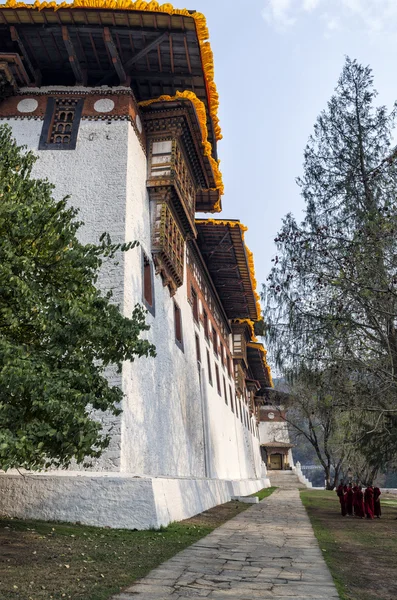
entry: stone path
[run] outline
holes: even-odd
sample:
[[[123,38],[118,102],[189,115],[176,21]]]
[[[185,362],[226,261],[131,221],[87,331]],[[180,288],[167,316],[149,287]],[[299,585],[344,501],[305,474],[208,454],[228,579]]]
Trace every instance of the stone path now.
[[[195,598],[250,600],[258,598],[277,600],[324,600],[339,598],[331,576],[325,563],[297,490],[286,490],[278,489],[268,498],[229,521],[209,535],[163,564],[123,593],[116,596],[112,600],[157,600],[161,599],[180,600]]]

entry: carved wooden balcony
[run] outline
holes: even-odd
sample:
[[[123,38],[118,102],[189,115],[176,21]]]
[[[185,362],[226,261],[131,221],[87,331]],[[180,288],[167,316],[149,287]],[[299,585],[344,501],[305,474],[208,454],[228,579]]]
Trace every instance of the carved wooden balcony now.
[[[154,192],[158,195],[162,193],[167,196],[182,225],[185,235],[192,234],[195,236],[196,232],[194,223],[195,213],[196,192],[192,177],[187,166],[187,160],[179,143],[175,138],[169,140],[153,141],[150,147],[148,175],[147,185],[152,198]]]

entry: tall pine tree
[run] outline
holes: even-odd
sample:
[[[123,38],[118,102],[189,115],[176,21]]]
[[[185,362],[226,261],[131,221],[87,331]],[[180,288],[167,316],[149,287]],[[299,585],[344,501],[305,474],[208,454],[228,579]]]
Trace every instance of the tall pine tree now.
[[[265,315],[268,326],[268,341],[278,363],[298,372],[303,367],[320,371],[332,369],[340,385],[347,384],[345,399],[351,407],[377,411],[375,432],[394,425],[397,408],[397,181],[396,152],[391,148],[395,110],[389,114],[384,106],[375,107],[376,94],[371,69],[347,58],[333,97],[318,118],[304,154],[304,174],[298,181],[306,207],[304,221],[299,225],[292,215],[287,215],[276,239],[278,254],[264,291],[266,306]],[[373,418],[369,417],[368,427],[373,430]]]

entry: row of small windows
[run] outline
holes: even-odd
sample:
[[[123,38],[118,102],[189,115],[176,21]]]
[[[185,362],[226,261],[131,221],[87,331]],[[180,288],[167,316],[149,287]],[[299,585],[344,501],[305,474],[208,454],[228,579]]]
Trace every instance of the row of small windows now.
[[[232,375],[231,360],[223,344],[219,342],[219,337],[214,326],[211,326],[213,348],[214,354],[218,357],[220,355],[222,365],[227,367],[228,373],[231,378]],[[191,290],[191,297],[193,316],[195,322],[199,326],[199,311],[198,294],[192,285]],[[204,334],[207,341],[209,344],[209,335],[210,331],[209,324],[208,312],[203,308],[203,322]],[[218,348],[220,348],[220,352],[219,352]]]
[[[230,406],[232,411],[251,432],[254,433],[253,427],[247,411],[243,406],[240,400],[233,398],[233,394],[231,385],[229,385],[229,395],[227,392],[227,386],[225,377],[223,375],[223,395],[226,406]],[[206,348],[208,379],[209,383],[213,388],[213,381],[211,359],[209,350]],[[215,374],[217,390],[219,396],[222,396],[222,392],[219,368],[215,362]],[[196,353],[199,366],[201,365],[201,350],[199,337],[196,333],[195,337],[196,343]]]
[[[154,280],[152,264],[147,255],[143,252],[143,296],[144,302],[149,311],[154,315]],[[233,397],[232,388],[229,384],[229,399],[228,397],[226,380],[223,375],[223,396],[225,402],[237,416],[245,426],[253,432],[252,424],[247,412],[242,406],[241,401]],[[179,305],[174,300],[174,320],[175,342],[183,351],[183,341],[182,314]],[[192,287],[192,303],[194,320],[198,323],[198,299],[197,294]],[[200,339],[197,333],[195,334],[196,356],[199,366],[202,364]],[[208,378],[210,385],[213,386],[213,381],[210,352],[207,347],[206,352],[207,358]],[[222,397],[222,391],[219,367],[215,362],[215,375],[218,395]],[[218,337],[215,328],[212,328],[212,334],[214,342],[214,353],[218,357],[217,344]],[[204,323],[207,323],[207,332],[208,330],[208,316],[204,310]],[[224,355],[224,348],[221,344],[222,360]],[[229,376],[232,368],[228,368]],[[224,366],[224,360],[222,362]]]

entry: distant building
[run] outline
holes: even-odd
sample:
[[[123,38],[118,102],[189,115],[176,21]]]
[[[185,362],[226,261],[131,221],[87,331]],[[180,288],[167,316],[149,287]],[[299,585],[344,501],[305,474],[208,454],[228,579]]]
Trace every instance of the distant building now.
[[[260,419],[259,430],[262,459],[269,470],[284,470],[291,469],[294,465],[292,451],[293,445],[290,440],[287,421],[285,419],[285,412],[283,407],[271,403],[267,403],[260,407]]]
[[[83,222],[82,242],[97,242],[102,232],[109,232],[114,242],[139,241],[141,246],[123,255],[118,263],[105,264],[100,281],[102,290],[113,290],[113,299],[128,316],[137,302],[147,306],[150,340],[156,345],[157,357],[125,364],[122,373],[108,372],[112,383],[121,386],[125,395],[121,417],[100,416],[105,430],[111,433],[111,445],[91,468],[34,475],[4,474],[0,476],[0,512],[14,516],[63,520],[116,527],[141,528],[157,526],[185,518],[230,499],[231,495],[250,494],[269,484],[260,450],[259,411],[271,379],[264,346],[255,340],[253,324],[260,316],[252,256],[244,243],[244,227],[240,222],[197,218],[195,213],[220,213],[223,188],[216,147],[220,134],[217,113],[218,98],[213,77],[213,61],[204,17],[195,12],[139,2],[117,9],[114,2],[79,0],[70,6],[9,3],[0,7],[0,118],[11,126],[16,140],[39,155],[34,174],[54,182],[56,198],[69,195]]]

